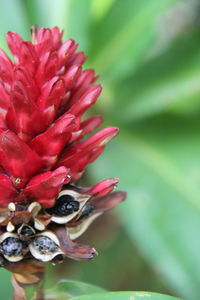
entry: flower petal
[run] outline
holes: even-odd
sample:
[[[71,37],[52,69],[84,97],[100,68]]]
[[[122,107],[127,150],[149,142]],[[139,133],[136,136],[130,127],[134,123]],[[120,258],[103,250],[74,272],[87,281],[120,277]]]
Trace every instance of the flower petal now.
[[[87,192],[89,194],[96,198],[99,198],[104,196],[111,192],[116,186],[118,184],[119,180],[119,179],[115,177],[113,178],[109,178],[102,181],[91,187]]]
[[[42,161],[40,157],[33,151],[21,140],[11,131],[8,130],[0,134],[0,164],[12,177],[13,184],[18,188],[23,187],[30,177],[39,171],[42,167]]]
[[[55,116],[55,109],[52,109],[52,106],[45,110],[39,110],[32,98],[30,96],[30,90],[25,86],[28,85],[28,82],[16,81],[15,82],[12,89],[12,104],[9,109],[6,118],[7,123],[9,128],[11,129],[20,136],[20,138],[26,141],[31,139],[37,134],[45,130],[48,126],[50,122],[52,122]]]
[[[81,123],[81,128],[83,131],[84,135],[88,134],[95,130],[96,129],[101,125],[103,121],[102,116],[93,116],[82,122]]]
[[[78,115],[82,115],[89,107],[95,103],[100,94],[102,89],[100,85],[96,85],[88,89],[79,100],[75,102],[69,110],[68,113],[71,113],[78,116]]]
[[[33,149],[41,156],[55,156],[59,154],[70,138],[72,129],[75,128],[76,124],[74,122],[75,117],[73,115],[69,114],[65,114],[59,118],[52,126],[43,133],[39,135],[29,143],[29,146]]]
[[[33,200],[40,202],[44,199],[49,200],[55,199],[58,195],[66,179],[69,172],[65,167],[58,168],[58,169],[37,175],[31,179],[25,188],[23,192],[23,197],[27,197]],[[43,204],[44,206],[44,202],[43,200]]]
[[[82,72],[82,73],[79,77],[74,86],[72,89],[72,97],[70,101],[70,103],[71,105],[77,101],[78,101],[79,98],[86,92],[88,88],[92,86],[92,84],[96,81],[97,77],[95,75],[94,70],[90,69]]]
[[[74,181],[78,179],[82,173],[82,172],[86,166],[88,164],[94,161],[102,152],[106,143],[110,141],[113,138],[119,133],[119,129],[115,127],[107,127],[98,132],[85,141],[77,143],[77,144],[66,149],[63,153],[60,159],[57,164],[57,166],[59,166],[63,165],[71,169],[72,180],[70,181]]]
[[[13,65],[10,59],[5,52],[1,49],[0,50],[0,77],[2,81],[5,85],[8,91],[9,88],[10,90],[10,86],[12,83],[13,76],[12,78],[13,72]]]
[[[126,196],[126,192],[120,191],[115,191],[117,192],[113,192],[100,198],[97,198],[92,201],[92,205],[94,206],[94,211],[97,212],[104,212],[111,209],[120,203],[125,200]]]
[[[20,52],[21,45],[23,41],[22,39],[17,33],[13,32],[8,32],[6,36],[6,39],[10,50],[13,54],[14,56],[18,56]]]
[[[14,187],[8,176],[4,175],[5,174],[0,174],[0,203],[1,207],[5,207],[9,204],[7,203],[14,202],[16,199],[17,201],[18,194],[17,190]]]

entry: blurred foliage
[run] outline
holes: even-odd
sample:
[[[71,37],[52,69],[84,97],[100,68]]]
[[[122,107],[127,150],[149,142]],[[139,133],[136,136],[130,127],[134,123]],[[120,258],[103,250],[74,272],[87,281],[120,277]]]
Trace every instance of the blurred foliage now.
[[[200,200],[198,194],[200,190],[200,141],[199,137],[200,127],[200,5],[198,0],[39,0],[0,0],[0,46],[7,50],[3,35],[10,30],[19,32],[27,40],[29,28],[33,23],[42,26],[59,26],[65,30],[64,38],[71,37],[78,41],[88,57],[87,66],[94,68],[99,75],[104,89],[101,99],[93,109],[92,113],[103,113],[106,124],[120,126],[121,136],[111,143],[100,159],[88,169],[87,180],[90,184],[110,176],[119,176],[121,189],[128,191],[128,199],[118,208],[117,215],[108,214],[106,218],[97,222],[84,238],[90,241],[99,248],[100,256],[92,262],[84,264],[68,261],[64,267],[58,266],[56,274],[49,266],[48,284],[59,277],[81,280],[101,285],[107,289],[147,290],[166,293],[192,300],[199,300],[200,282],[199,278],[200,262],[199,256],[200,250],[199,230],[200,226]],[[1,292],[9,298],[8,272],[1,270]]]
[[[57,297],[59,296],[59,300],[96,300],[140,300],[141,298],[144,300],[182,300],[179,298],[175,298],[171,296],[156,293],[146,292],[106,292],[101,290],[100,291],[98,287],[73,281],[63,281],[57,285],[57,287],[46,291],[45,296],[49,299],[58,299]],[[79,286],[83,288],[81,290]]]
[[[106,291],[94,285],[88,284],[82,282],[69,280],[62,280],[64,281],[60,281],[57,285],[50,289],[45,289],[46,294],[45,295],[47,299],[49,298],[54,299],[65,300],[80,296],[96,293],[105,293]]]
[[[94,294],[81,296],[79,297],[75,297],[74,300],[94,300],[92,299],[99,300],[133,300],[140,300],[141,298],[144,300],[182,300],[180,299],[165,295],[157,294],[141,292],[107,292],[109,293],[98,294]]]

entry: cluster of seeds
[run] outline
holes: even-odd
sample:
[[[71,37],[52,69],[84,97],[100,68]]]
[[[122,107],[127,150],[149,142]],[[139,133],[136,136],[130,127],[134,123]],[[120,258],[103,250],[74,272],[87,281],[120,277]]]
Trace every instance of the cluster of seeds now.
[[[58,255],[63,254],[59,247],[59,241],[54,233],[48,229],[48,226],[52,225],[52,221],[59,224],[64,224],[71,220],[74,215],[79,215],[78,219],[81,219],[89,215],[93,207],[85,202],[89,199],[88,195],[82,195],[76,191],[70,190],[61,192],[54,206],[48,209],[44,209],[37,203],[31,203],[31,205],[17,205],[13,203],[9,204],[10,212],[5,218],[9,219],[9,222],[5,222],[6,220],[2,219],[5,223],[7,231],[0,236],[0,252],[3,257],[8,260],[14,262],[18,261],[31,254],[34,257],[40,260],[47,261]],[[13,224],[12,222],[18,213],[26,214],[28,210],[32,217],[28,219],[28,223]],[[41,215],[46,217],[47,222],[46,226],[42,226],[40,219]],[[82,209],[80,214],[81,207]]]

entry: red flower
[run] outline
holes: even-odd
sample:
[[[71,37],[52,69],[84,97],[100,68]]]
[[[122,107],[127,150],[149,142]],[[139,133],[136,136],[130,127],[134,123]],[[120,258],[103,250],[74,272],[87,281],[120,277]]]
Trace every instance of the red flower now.
[[[75,244],[70,238],[79,236],[95,217],[124,199],[124,193],[110,193],[119,181],[115,178],[108,179],[90,188],[81,188],[73,185],[82,175],[87,165],[97,159],[104,149],[106,143],[118,134],[118,128],[112,127],[104,128],[87,139],[85,137],[101,125],[103,119],[99,116],[93,116],[83,121],[83,116],[86,110],[95,103],[101,92],[101,86],[95,83],[97,78],[92,70],[81,70],[86,57],[83,52],[77,52],[78,46],[72,38],[62,43],[62,34],[57,27],[50,29],[33,27],[32,32],[32,42],[23,40],[17,33],[9,32],[6,38],[10,49],[14,57],[13,63],[3,50],[0,50],[0,190],[0,226],[2,234],[0,238],[0,251],[5,259],[14,262],[33,256],[37,259],[45,261],[55,259],[59,255],[77,258],[92,258],[96,252],[89,247]],[[28,247],[23,244],[24,240],[28,241]]]

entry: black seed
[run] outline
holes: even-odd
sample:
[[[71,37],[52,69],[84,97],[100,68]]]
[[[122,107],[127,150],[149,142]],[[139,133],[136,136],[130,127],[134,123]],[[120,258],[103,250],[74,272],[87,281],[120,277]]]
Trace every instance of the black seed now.
[[[33,235],[34,233],[33,229],[29,226],[25,225],[21,228],[20,234],[25,237],[27,237]]]
[[[13,237],[8,237],[2,242],[0,246],[2,251],[4,255],[13,256],[17,256],[21,254],[23,248],[23,244],[21,240],[17,238]]]
[[[83,210],[82,213],[78,219],[78,221],[84,218],[89,216],[90,213],[94,210],[94,206],[90,204],[87,204]]]
[[[39,236],[34,239],[33,244],[36,250],[37,250],[42,254],[53,253],[57,251],[58,249],[58,247],[55,242],[48,237],[44,236]]]
[[[80,204],[78,201],[74,200],[74,198],[70,195],[64,195],[60,197],[57,200],[56,204],[52,208],[48,209],[47,210],[48,213],[52,215],[61,216],[66,216],[71,214],[79,210]]]

